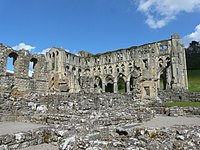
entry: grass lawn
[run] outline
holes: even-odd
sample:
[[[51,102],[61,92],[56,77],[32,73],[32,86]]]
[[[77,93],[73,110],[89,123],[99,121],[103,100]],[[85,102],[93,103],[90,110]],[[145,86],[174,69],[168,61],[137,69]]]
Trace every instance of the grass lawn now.
[[[200,70],[188,70],[188,75],[189,89],[190,92],[200,92]]]
[[[189,106],[196,107],[200,107],[200,102],[168,102],[170,103],[166,103],[165,106],[167,107],[176,106],[185,107]]]

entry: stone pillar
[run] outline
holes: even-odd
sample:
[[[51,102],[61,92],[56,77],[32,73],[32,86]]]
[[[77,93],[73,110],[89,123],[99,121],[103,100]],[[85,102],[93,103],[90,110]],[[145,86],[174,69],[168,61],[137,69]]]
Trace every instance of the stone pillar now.
[[[102,83],[102,92],[105,92],[105,83]]]
[[[130,93],[130,81],[127,81],[126,84],[126,89],[127,93]]]
[[[114,82],[114,93],[118,93],[118,86],[117,82]]]

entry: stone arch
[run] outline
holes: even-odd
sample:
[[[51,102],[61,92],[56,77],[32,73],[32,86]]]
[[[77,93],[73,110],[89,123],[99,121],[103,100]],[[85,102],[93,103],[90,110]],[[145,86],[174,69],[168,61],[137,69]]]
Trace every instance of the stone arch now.
[[[129,67],[129,72],[131,72],[133,68],[133,66],[132,62],[129,62],[128,69]]]
[[[158,75],[158,80],[159,78],[158,86],[159,84],[158,88],[160,91],[165,90],[167,89],[167,85],[171,83],[167,83],[170,81],[167,81],[168,75],[167,75],[170,68],[169,68],[171,64],[171,60],[170,57],[165,57],[167,58],[159,58],[159,65],[160,69]]]
[[[7,61],[7,69],[6,67],[7,70],[5,71],[9,71],[11,73],[15,73],[15,72],[17,68],[17,64],[16,63],[18,56],[19,55],[15,52],[11,52],[8,54]]]
[[[118,72],[120,72],[119,67],[119,65],[116,65],[116,72],[120,73]]]
[[[113,72],[112,66],[109,66],[109,74],[112,74]]]
[[[56,66],[55,62],[56,64],[55,59],[55,54],[56,53],[52,52],[52,56],[51,65],[51,69],[54,70],[55,70],[55,64]]]
[[[118,88],[117,86],[118,90],[118,93],[125,93],[126,91],[126,78],[124,74],[120,73],[117,78],[117,84]]]
[[[73,75],[76,75],[76,68],[74,67],[72,67],[72,71]]]
[[[121,72],[125,72],[125,65],[123,64],[121,64]]]
[[[109,76],[106,76],[105,81],[106,85],[105,88],[105,92],[108,92],[113,93],[114,91],[114,79],[111,75],[107,75]]]
[[[159,91],[166,90],[167,81],[166,78],[166,69],[164,69],[160,74],[160,79],[159,77],[160,81],[160,84],[159,82],[160,86],[159,89],[161,90]]]
[[[167,67],[169,67],[171,63],[171,61],[170,57],[166,57],[165,62],[166,60]]]
[[[78,76],[82,75],[81,74],[81,69],[79,67],[78,72]]]
[[[38,71],[37,67],[38,59],[33,57],[33,58],[30,59],[29,64],[29,77],[33,77],[34,75],[34,73],[37,69]]]
[[[90,74],[90,69],[88,68],[84,70],[84,74],[85,76],[89,76]]]
[[[95,91],[97,91],[99,93],[103,92],[102,91],[102,80],[99,76],[95,76],[94,79],[94,87]]]
[[[69,66],[67,65],[65,69],[66,72],[70,71],[69,70]]]
[[[104,66],[104,73],[107,74],[107,68],[108,67]]]

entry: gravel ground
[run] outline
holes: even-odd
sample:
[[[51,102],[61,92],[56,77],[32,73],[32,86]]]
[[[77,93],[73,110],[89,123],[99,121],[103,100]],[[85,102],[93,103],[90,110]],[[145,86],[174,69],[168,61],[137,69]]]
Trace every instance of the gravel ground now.
[[[23,131],[26,131],[39,128],[40,127],[45,127],[45,125],[36,124],[32,123],[28,123],[16,122],[0,122],[0,135],[15,133]]]
[[[42,144],[40,145],[32,146],[25,148],[19,149],[22,150],[58,150],[59,149],[58,146],[57,146],[50,144]]]
[[[200,125],[200,118],[198,117],[183,117],[181,116],[177,117],[161,116],[156,116],[156,117],[149,121],[141,124],[140,126],[147,127],[157,128],[162,127],[169,127],[175,125]]]

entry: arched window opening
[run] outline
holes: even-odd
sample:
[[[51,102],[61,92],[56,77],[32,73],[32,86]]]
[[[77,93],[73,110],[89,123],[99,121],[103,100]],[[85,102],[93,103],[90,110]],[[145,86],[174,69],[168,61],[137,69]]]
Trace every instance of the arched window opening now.
[[[13,74],[15,70],[15,63],[17,59],[18,55],[16,53],[12,52],[8,55],[7,61],[7,65],[6,72],[10,74]]]
[[[161,58],[157,61],[159,61],[159,67],[163,67],[163,60]]]
[[[66,66],[66,72],[70,71],[69,70],[69,66]]]
[[[171,61],[169,57],[166,58],[167,67],[169,67],[171,63]]]
[[[160,45],[159,50],[160,48],[161,53],[163,51],[166,51],[168,49],[168,45]]]
[[[74,66],[72,69],[72,72],[75,76],[76,74],[76,68]]]
[[[113,93],[114,92],[113,88],[114,90],[113,85],[113,83],[108,83],[105,88],[105,92],[108,92]]]
[[[109,68],[109,72],[111,75],[113,71],[112,70],[112,66],[110,66]]]
[[[104,69],[104,73],[107,73],[107,69],[105,65]]]
[[[53,51],[52,56],[52,70],[56,69],[55,68],[55,53]]]
[[[142,68],[148,69],[149,64],[148,63],[148,59],[143,59],[143,65],[144,67]]]
[[[121,73],[118,78],[118,93],[122,93],[121,94],[126,92],[126,83],[124,79],[124,77]]]
[[[30,59],[29,65],[29,69],[28,73],[29,77],[33,77],[35,71],[36,65],[38,61],[36,58],[31,58],[33,59]]]
[[[132,70],[133,66],[132,68],[132,63],[129,63],[129,71],[133,71]]]
[[[99,66],[98,71],[99,75],[101,72],[101,68]]]
[[[131,75],[130,80],[130,91],[133,91],[134,87],[134,79]]]
[[[78,75],[80,78],[81,71],[80,67],[78,70]]]
[[[102,81],[100,77],[98,76],[95,77],[94,87],[98,92],[102,92]]]
[[[150,96],[150,88],[151,87],[147,86],[145,88],[144,86],[145,94],[146,96]]]
[[[108,77],[107,75],[106,81],[105,92],[108,92],[113,93],[114,91],[114,84],[113,77],[109,75]]]
[[[163,91],[161,90],[166,90],[166,86],[167,82],[166,77],[166,71],[164,71],[160,76],[160,90]]]
[[[68,54],[66,54],[66,61],[68,61]]]
[[[55,56],[55,53],[53,51],[52,55],[54,59]]]
[[[123,63],[121,66],[122,73],[123,72],[125,71],[125,67]]]

